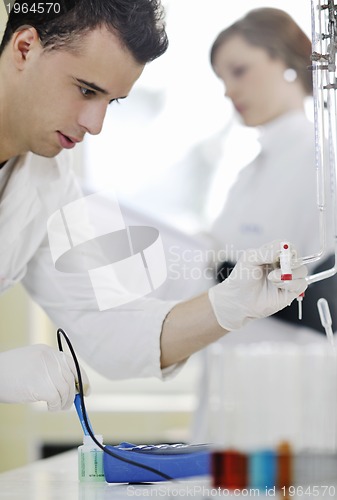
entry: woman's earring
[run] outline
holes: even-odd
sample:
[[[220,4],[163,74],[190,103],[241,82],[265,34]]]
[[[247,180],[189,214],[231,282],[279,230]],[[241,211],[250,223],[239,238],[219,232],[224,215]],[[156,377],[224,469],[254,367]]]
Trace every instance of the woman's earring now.
[[[290,83],[294,82],[297,78],[297,71],[292,68],[288,68],[284,71],[283,76],[284,80]]]

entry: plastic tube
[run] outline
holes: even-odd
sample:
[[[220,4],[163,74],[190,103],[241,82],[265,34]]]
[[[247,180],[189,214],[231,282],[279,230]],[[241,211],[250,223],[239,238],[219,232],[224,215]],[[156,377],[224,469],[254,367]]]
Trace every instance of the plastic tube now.
[[[332,321],[329,306],[327,300],[323,298],[321,298],[317,301],[317,305],[322,325],[324,327],[327,338],[331,346],[335,349],[334,338],[332,328]]]
[[[92,439],[90,435],[83,435],[83,445],[78,447],[78,477],[80,482],[98,482],[105,481],[103,456],[104,452]],[[95,436],[99,443],[103,444],[103,438],[100,434]]]

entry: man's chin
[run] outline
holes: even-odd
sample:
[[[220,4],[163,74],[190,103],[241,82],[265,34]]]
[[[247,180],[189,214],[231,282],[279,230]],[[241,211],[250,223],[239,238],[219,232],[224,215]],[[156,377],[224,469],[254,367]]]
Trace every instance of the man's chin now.
[[[39,156],[47,158],[53,158],[59,154],[64,149],[59,146],[51,148],[35,148],[31,150],[31,152]]]

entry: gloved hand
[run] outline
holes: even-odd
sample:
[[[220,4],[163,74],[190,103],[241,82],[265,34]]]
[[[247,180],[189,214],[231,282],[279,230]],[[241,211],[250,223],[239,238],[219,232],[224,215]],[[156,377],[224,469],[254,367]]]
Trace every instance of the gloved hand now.
[[[292,281],[281,281],[281,269],[273,269],[279,260],[281,241],[275,241],[258,249],[249,249],[243,253],[230,275],[226,280],[210,289],[208,295],[214,312],[218,322],[224,329],[229,330],[239,329],[252,319],[262,318],[273,314],[288,305],[308,287],[305,278],[307,274],[306,266],[300,265],[292,270],[293,277]],[[292,252],[295,257],[296,253],[292,248]]]
[[[9,403],[24,403],[40,401],[46,401],[50,411],[69,409],[73,403],[76,391],[75,384],[77,377],[74,362],[70,356],[43,344],[37,344],[7,351],[0,353],[0,402]],[[89,393],[89,382],[86,373],[81,369],[82,378],[85,394]]]

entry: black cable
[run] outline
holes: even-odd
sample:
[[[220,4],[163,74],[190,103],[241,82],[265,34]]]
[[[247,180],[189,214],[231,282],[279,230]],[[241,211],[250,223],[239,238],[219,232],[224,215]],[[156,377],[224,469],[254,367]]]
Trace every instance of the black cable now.
[[[141,468],[149,471],[165,479],[171,481],[175,479],[166,474],[150,466],[145,465],[129,459],[122,457],[108,449],[97,440],[92,430],[88,420],[86,407],[85,406],[83,383],[82,379],[80,366],[75,352],[69,338],[62,328],[57,329],[57,338],[58,346],[59,350],[63,352],[63,348],[62,343],[61,336],[63,336],[67,344],[74,362],[78,380],[78,390],[80,395],[83,417],[84,422],[89,435],[96,445],[106,453],[114,458],[127,463]]]

